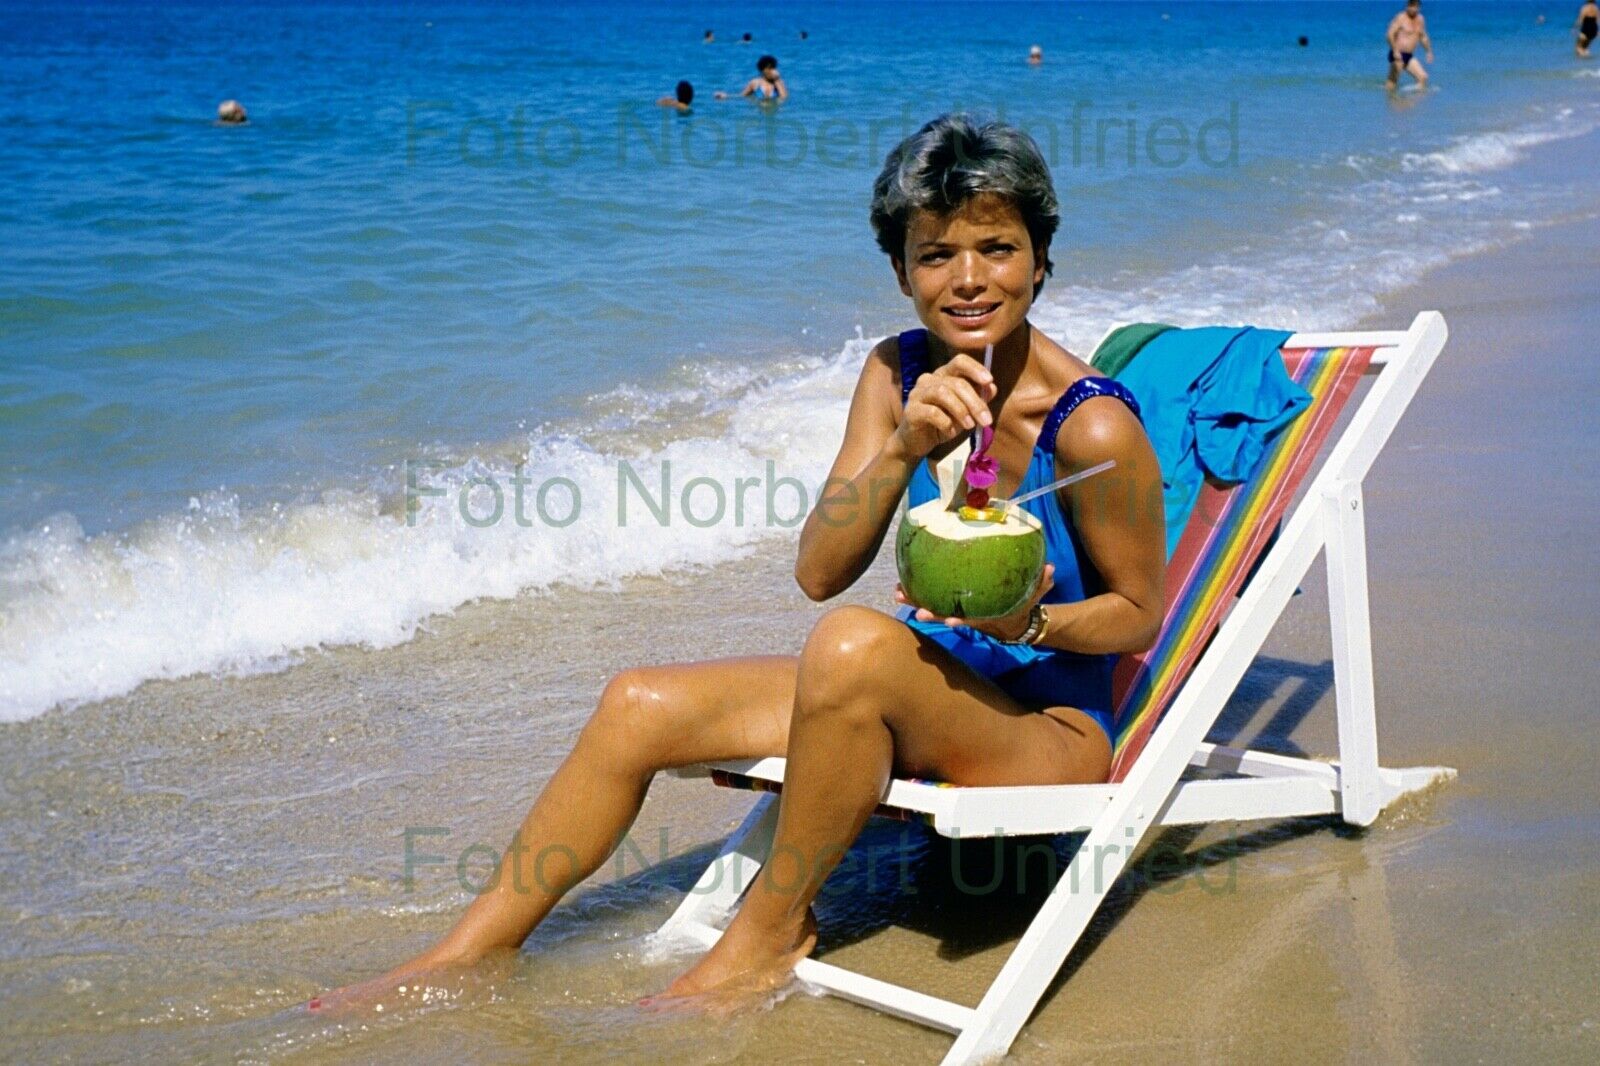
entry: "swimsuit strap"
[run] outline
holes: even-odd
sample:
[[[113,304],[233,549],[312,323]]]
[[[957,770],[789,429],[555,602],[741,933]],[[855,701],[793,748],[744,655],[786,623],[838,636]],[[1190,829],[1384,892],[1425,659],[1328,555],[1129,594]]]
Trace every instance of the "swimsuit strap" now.
[[[1078,380],[1068,387],[1058,400],[1042,426],[1037,447],[1044,450],[1048,455],[1054,455],[1057,437],[1063,423],[1085,400],[1100,396],[1109,396],[1121,400],[1142,421],[1141,408],[1131,391],[1119,382],[1103,377],[1086,377]]]
[[[914,329],[900,333],[898,338],[901,380],[902,386],[902,405],[906,402],[916,381],[926,370],[928,350],[927,341],[927,331],[923,329]]]

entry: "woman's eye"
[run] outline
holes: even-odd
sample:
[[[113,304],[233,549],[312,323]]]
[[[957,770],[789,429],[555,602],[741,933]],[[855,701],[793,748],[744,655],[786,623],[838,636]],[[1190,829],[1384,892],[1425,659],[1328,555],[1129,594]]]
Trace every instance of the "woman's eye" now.
[[[990,254],[1010,254],[1016,250],[1015,246],[1008,244],[997,244],[990,246],[988,250]]]
[[[948,258],[947,254],[942,252],[927,253],[920,257],[919,262],[926,265],[931,265]]]

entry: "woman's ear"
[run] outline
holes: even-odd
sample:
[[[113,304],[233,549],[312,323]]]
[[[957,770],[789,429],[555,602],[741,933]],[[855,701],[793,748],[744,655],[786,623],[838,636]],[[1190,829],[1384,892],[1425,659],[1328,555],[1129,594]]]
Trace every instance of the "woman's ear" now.
[[[890,260],[902,294],[909,298],[913,296],[906,271],[904,262],[900,257],[891,256]]]
[[[1046,275],[1047,265],[1049,261],[1049,245],[1045,244],[1035,249],[1035,259],[1033,283],[1036,290],[1044,283]]]

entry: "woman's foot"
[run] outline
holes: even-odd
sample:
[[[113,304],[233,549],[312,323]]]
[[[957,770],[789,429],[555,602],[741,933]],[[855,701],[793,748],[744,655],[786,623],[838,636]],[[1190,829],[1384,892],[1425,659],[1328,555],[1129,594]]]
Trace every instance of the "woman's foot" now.
[[[750,928],[736,917],[722,937],[695,966],[672,982],[663,994],[640,1001],[640,1005],[648,1008],[668,1006],[690,1000],[721,1016],[764,1004],[772,992],[791,982],[795,965],[810,954],[816,943],[816,918],[810,907],[793,929],[773,931]]]
[[[458,999],[470,990],[470,986],[494,979],[503,967],[494,967],[492,972],[483,971],[478,964],[483,960],[470,960],[437,958],[424,954],[374,979],[333,989],[308,1000],[305,1006],[308,1011],[321,1015],[336,1016],[357,1011],[382,1012],[401,1008],[432,1005]]]

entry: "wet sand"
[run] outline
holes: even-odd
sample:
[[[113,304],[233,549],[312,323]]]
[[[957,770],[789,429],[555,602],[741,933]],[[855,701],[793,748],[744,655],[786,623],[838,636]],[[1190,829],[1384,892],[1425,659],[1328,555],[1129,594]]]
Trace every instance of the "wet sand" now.
[[[455,860],[471,882],[485,873],[483,847],[499,849],[572,742],[607,675],[628,664],[797,649],[821,611],[793,587],[788,546],[739,563],[597,595],[558,594],[468,606],[401,648],[320,653],[277,675],[148,684],[130,696],[5,727],[0,767],[0,1024],[6,1056],[20,1060],[601,1061],[934,1062],[949,1039],[839,1001],[794,994],[770,1012],[727,1024],[640,1015],[632,1001],[663,986],[685,961],[646,959],[644,936],[664,919],[752,797],[691,782],[659,779],[631,836],[640,850],[607,868],[563,905],[516,959],[436,1005],[362,1019],[312,1020],[294,1007],[324,987],[377,973],[445,930],[464,900]],[[1600,747],[1592,728],[1597,622],[1600,361],[1591,357],[1600,325],[1600,225],[1586,222],[1535,231],[1522,243],[1449,266],[1390,299],[1370,326],[1398,327],[1424,307],[1446,312],[1452,340],[1367,483],[1381,749],[1386,765],[1451,764],[1461,779],[1358,833],[1325,818],[1169,831],[1161,839],[1187,856],[1176,875],[1121,883],[1013,1049],[1015,1062],[1197,1058],[1582,1061],[1600,1056]],[[908,874],[829,886],[820,909],[826,958],[973,1003],[1027,919],[1026,905],[951,892],[945,854],[917,832],[876,822],[860,847],[896,856]],[[1212,737],[1293,752],[1333,752],[1332,676],[1321,576],[1315,569]],[[888,553],[844,600],[888,607]],[[417,851],[446,857],[404,882],[407,829]]]

